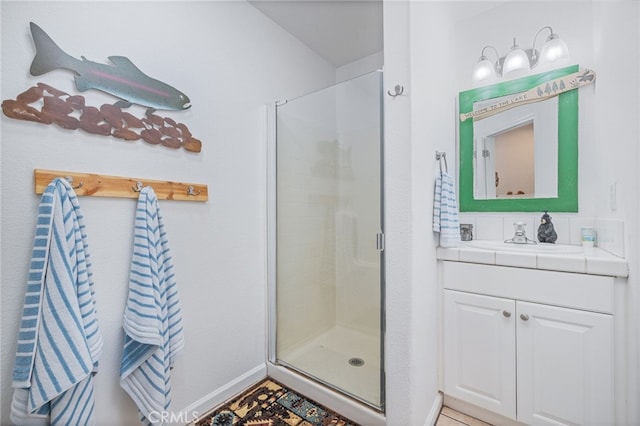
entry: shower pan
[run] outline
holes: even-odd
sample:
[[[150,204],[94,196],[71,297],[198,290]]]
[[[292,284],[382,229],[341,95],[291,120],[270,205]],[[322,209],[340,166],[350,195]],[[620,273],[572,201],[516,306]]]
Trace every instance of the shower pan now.
[[[376,409],[384,410],[384,374],[383,351],[384,325],[384,252],[382,180],[382,72],[374,72],[301,97],[276,104],[271,122],[275,122],[274,140],[270,153],[270,265],[270,362]]]

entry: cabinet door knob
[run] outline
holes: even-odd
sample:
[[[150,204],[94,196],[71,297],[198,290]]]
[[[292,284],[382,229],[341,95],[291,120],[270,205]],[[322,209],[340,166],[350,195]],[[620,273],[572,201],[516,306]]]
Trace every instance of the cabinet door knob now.
[[[508,310],[503,310],[503,316],[507,318],[509,318],[511,316],[511,312],[507,311]]]
[[[524,313],[520,315],[520,318],[524,321],[525,321],[529,320],[529,316],[526,314]]]

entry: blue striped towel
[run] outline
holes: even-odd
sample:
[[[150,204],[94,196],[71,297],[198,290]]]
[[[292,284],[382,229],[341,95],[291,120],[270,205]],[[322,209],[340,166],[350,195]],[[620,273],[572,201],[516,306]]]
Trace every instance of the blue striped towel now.
[[[11,419],[14,424],[25,425],[29,424],[78,425],[95,424],[93,381],[103,344],[96,313],[91,265],[83,217],[74,191],[65,179],[57,178],[48,185],[43,194],[39,206],[31,261],[13,372],[14,393],[11,410]]]
[[[138,407],[140,418],[144,424],[150,424],[153,419],[156,423],[168,409],[171,402],[170,371],[176,356],[184,347],[184,334],[182,324],[182,318],[172,259],[156,195],[151,187],[145,187],[140,192],[136,213],[133,252],[130,270],[128,299],[125,308],[123,325],[125,333],[120,373],[120,385],[129,395]]]
[[[440,247],[454,247],[458,245],[461,240],[460,233],[460,228],[457,203],[453,178],[447,172],[442,172],[436,179],[433,208],[433,231],[440,233]]]

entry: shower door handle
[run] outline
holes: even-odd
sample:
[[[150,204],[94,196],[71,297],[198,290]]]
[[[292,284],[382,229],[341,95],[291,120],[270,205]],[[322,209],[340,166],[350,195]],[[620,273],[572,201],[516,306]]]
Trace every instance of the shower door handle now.
[[[383,251],[385,247],[385,238],[384,233],[377,233],[376,236],[376,247],[378,251]]]

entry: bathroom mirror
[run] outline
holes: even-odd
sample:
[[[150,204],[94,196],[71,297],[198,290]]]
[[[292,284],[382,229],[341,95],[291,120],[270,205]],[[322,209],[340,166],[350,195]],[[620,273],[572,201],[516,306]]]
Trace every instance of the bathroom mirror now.
[[[459,119],[459,203],[461,212],[482,211],[503,212],[516,211],[521,212],[536,211],[577,212],[578,118],[578,90],[568,90],[557,95],[534,101],[530,98],[507,108],[500,108],[520,95],[545,83],[578,72],[578,65],[568,67],[465,91],[459,93],[459,111],[461,116],[473,116],[473,119]]]

